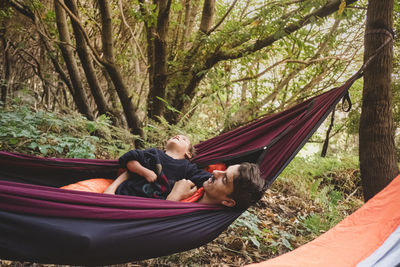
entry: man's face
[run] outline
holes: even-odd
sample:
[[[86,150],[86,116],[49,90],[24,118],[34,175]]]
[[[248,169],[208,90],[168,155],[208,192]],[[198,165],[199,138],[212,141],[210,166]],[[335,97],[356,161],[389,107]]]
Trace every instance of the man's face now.
[[[233,193],[234,187],[234,180],[239,174],[239,165],[233,165],[228,167],[225,171],[221,171],[215,170],[213,172],[213,176],[203,183],[204,191],[208,198],[213,200],[216,203],[231,207],[237,203],[233,199],[228,196]]]

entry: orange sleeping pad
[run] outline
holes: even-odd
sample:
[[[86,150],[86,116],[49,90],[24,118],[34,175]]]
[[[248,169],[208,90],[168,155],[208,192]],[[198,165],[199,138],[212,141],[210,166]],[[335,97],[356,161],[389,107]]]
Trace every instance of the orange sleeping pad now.
[[[61,189],[65,189],[81,191],[90,192],[100,193],[104,193],[107,187],[111,185],[114,180],[113,179],[97,178],[93,178],[95,179],[90,179],[77,182],[78,183],[71,184],[61,187]]]

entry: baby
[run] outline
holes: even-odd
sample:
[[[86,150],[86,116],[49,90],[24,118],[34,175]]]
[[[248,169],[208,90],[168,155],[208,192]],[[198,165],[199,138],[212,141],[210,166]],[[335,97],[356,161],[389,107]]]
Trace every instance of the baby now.
[[[104,192],[110,194],[130,195],[165,199],[176,181],[183,179],[191,180],[197,187],[201,187],[204,181],[211,177],[211,173],[202,170],[188,160],[193,157],[194,149],[188,137],[181,135],[176,135],[168,140],[164,151],[154,148],[143,150],[133,150],[126,153],[119,158],[119,164],[128,171],[118,177]]]

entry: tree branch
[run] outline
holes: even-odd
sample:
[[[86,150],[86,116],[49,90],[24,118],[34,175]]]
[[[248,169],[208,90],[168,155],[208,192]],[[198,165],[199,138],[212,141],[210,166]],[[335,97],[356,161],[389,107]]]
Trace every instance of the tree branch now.
[[[306,65],[306,66],[315,63],[331,59],[342,59],[338,56],[327,56],[329,57],[325,57],[316,59],[308,60],[309,61],[290,59],[285,59],[277,62],[267,68],[261,72],[253,76],[249,76],[235,80],[232,81],[232,83],[236,82],[240,82],[258,78],[263,75],[270,70],[278,65],[285,63],[296,63]]]
[[[245,76],[247,77],[237,79],[232,81],[232,83],[245,81],[255,79],[260,77],[270,70],[279,65],[283,63],[286,63],[289,59],[286,58],[286,59],[279,61],[270,66],[261,72],[255,75],[251,76]]]
[[[72,20],[74,20],[80,29],[87,43],[96,59],[100,64],[105,65],[106,63],[100,56],[97,52],[97,51],[92,45],[90,41],[90,39],[88,35],[80,21],[65,4],[63,0],[57,0],[57,1],[61,6],[68,14]]]
[[[234,7],[236,4],[238,0],[234,0],[234,1],[227,11],[221,19],[213,28],[209,30],[206,34],[209,35],[219,27]]]
[[[35,16],[33,12],[26,6],[25,6],[17,1],[10,0],[9,2],[11,5],[12,6],[21,13],[32,20],[33,21],[35,20]]]
[[[133,31],[129,24],[127,22],[124,13],[122,3],[122,1],[120,0],[118,1],[121,14],[122,20],[124,24],[129,30],[134,41],[139,51],[141,57],[147,68],[148,64],[146,58],[147,57],[145,57],[140,45],[137,40]]]
[[[307,15],[301,20],[297,22],[291,24],[286,27],[282,30],[268,36],[262,39],[258,40],[253,44],[243,48],[236,51],[226,51],[221,50],[211,55],[209,59],[208,58],[209,64],[213,65],[222,60],[234,59],[239,58],[247,54],[255,52],[272,44],[276,41],[296,31],[306,25],[312,22],[312,18],[323,18],[333,13],[338,10],[341,0],[335,0],[330,2],[329,2],[323,7]],[[347,6],[357,1],[358,0],[346,0],[346,6]]]

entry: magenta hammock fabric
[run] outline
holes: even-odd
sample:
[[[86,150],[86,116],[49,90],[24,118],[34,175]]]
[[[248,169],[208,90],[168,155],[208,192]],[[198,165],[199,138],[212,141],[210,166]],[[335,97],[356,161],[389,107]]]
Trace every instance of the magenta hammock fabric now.
[[[44,158],[0,151],[0,259],[6,259],[45,263],[83,265],[104,265],[121,263],[166,255],[200,246],[214,239],[241,214],[244,210],[224,209],[219,207],[194,203],[182,203],[136,197],[100,194],[59,189],[59,187],[85,179],[96,178],[116,178],[119,166],[116,160],[62,159]],[[342,98],[348,99],[347,90],[360,75],[356,74],[342,86],[310,99],[287,110],[264,118],[196,145],[198,153],[195,162],[200,166],[221,162],[232,164],[246,161],[258,163],[268,186],[276,178]]]
[[[87,192],[73,191],[34,185],[24,184],[20,184],[16,188],[15,183],[6,181],[0,181],[1,190],[0,195],[1,204],[0,205],[3,210],[39,215],[74,218],[114,220],[131,219],[156,218],[179,215],[192,212],[204,210],[222,210],[217,206],[204,205],[198,204],[194,205],[190,203],[183,205],[178,202],[172,202],[160,200],[129,196],[121,196],[117,198],[111,195],[105,195]]]

